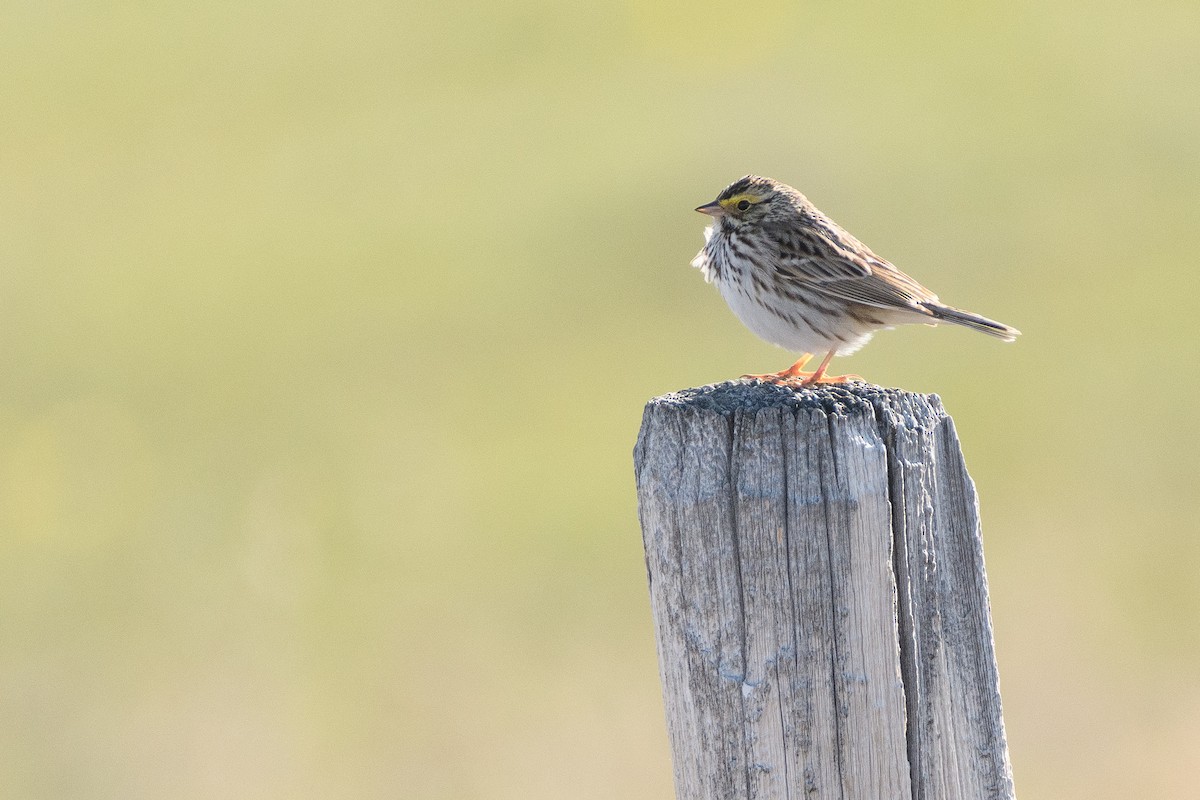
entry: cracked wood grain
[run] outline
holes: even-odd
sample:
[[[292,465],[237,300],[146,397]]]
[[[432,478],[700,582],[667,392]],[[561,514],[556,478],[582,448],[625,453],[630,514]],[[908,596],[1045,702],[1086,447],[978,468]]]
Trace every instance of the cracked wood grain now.
[[[634,454],[639,504],[678,800],[797,798],[947,800],[1012,798],[1013,790],[1000,707],[976,500],[953,427],[937,398],[858,384],[805,391],[738,381],[664,396],[648,403]]]

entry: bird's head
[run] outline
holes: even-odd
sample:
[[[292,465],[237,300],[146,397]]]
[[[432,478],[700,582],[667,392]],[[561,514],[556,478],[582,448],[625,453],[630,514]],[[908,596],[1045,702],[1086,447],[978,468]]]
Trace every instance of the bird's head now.
[[[748,175],[732,183],[721,192],[714,201],[696,208],[700,212],[712,216],[724,227],[739,227],[744,224],[758,224],[795,215],[797,206],[806,202],[800,193],[788,186],[770,178]]]

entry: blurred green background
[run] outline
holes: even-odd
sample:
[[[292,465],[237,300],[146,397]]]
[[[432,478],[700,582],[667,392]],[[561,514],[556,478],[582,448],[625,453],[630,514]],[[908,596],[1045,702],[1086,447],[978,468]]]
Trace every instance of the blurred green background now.
[[[645,399],[669,390],[787,366],[791,355],[755,340],[689,266],[706,220],[691,210],[747,171],[781,178],[947,300],[1022,328],[1015,346],[953,328],[887,331],[841,367],[886,385],[939,393],[955,418],[980,490],[1009,742],[1022,798],[1193,798],[1200,764],[1200,437],[1196,253],[1200,247],[1200,6],[1193,2],[1001,2],[901,4],[458,2],[5,4],[0,50],[0,796],[16,798],[667,798],[672,788],[629,455]]]

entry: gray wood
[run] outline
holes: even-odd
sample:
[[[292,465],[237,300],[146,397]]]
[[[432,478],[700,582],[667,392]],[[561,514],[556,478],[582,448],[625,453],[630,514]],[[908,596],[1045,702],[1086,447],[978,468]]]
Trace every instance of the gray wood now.
[[[747,382],[730,382],[655,398],[647,405],[634,455],[639,505],[678,800],[801,798],[940,800],[1013,798],[1013,786],[1003,729],[976,498],[951,420],[937,398],[860,384],[803,390]]]

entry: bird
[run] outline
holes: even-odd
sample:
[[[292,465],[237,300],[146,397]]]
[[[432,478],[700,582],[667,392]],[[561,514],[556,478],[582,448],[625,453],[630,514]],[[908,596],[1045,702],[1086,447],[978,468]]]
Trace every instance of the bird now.
[[[1020,334],[1014,327],[942,303],[938,296],[874,252],[819,210],[797,189],[771,178],[748,174],[730,184],[712,201],[694,209],[714,219],[704,232],[705,244],[690,264],[701,270],[706,281],[715,285],[733,312],[750,331],[770,343],[802,354],[791,366],[779,372],[741,377],[774,383],[806,386],[861,380],[860,376],[826,374],[833,357],[849,355],[863,346],[877,330],[912,323],[960,325],[1011,342]],[[814,372],[802,371],[817,354],[824,357]]]

